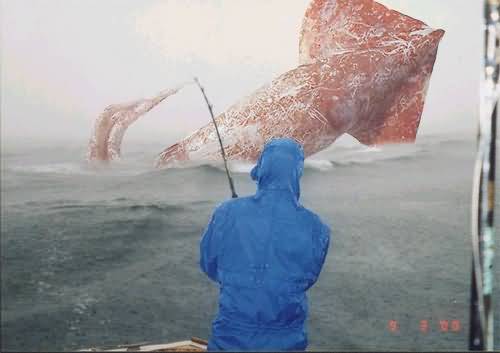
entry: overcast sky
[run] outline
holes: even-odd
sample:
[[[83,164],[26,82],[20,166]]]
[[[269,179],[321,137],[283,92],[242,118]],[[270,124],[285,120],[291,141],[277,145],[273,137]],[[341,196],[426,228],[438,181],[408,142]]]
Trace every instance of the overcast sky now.
[[[1,107],[2,139],[14,140],[22,138],[66,138],[85,141],[89,137],[93,121],[106,105],[149,96],[197,75],[205,86],[216,112],[220,112],[240,98],[298,64],[298,45],[300,25],[309,0],[37,0],[1,0]],[[383,4],[446,31],[440,47],[428,94],[419,134],[438,133],[475,135],[482,45],[482,7],[480,1],[460,0],[380,0]],[[130,128],[126,140],[164,139],[166,143],[181,137],[203,125],[210,119],[199,92],[192,86],[164,102]]]

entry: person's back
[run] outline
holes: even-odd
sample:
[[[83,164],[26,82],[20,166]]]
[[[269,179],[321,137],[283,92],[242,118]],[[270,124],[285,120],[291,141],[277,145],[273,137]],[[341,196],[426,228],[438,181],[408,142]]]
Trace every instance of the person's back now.
[[[205,273],[220,284],[219,311],[212,327],[212,333],[208,346],[209,350],[301,350],[307,347],[307,336],[305,326],[308,311],[305,291],[314,284],[321,270],[329,245],[329,228],[312,212],[298,204],[300,193],[299,181],[303,168],[303,150],[297,143],[289,139],[275,139],[266,145],[257,165],[252,171],[252,178],[258,182],[258,191],[254,196],[230,200],[220,205],[215,211],[200,243],[200,265]]]

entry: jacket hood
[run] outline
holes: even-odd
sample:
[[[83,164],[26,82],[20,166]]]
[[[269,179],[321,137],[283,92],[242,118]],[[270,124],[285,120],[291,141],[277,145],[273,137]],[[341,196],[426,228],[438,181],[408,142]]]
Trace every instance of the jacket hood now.
[[[275,138],[266,143],[257,163],[257,165],[252,169],[251,174],[252,179],[256,181],[258,185],[258,191],[274,189],[275,190],[289,190],[294,196],[297,202],[300,197],[300,179],[303,173],[304,161],[304,154],[302,146],[294,140],[289,138]]]

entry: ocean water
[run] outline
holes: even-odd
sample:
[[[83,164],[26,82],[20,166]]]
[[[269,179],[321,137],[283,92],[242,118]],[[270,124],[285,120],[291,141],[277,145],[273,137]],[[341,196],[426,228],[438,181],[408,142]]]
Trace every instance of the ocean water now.
[[[142,342],[161,343],[187,339],[193,336],[208,338],[212,319],[217,309],[217,288],[198,269],[199,239],[214,207],[230,195],[224,171],[220,163],[191,164],[178,168],[157,171],[152,168],[154,153],[165,146],[129,145],[123,160],[108,168],[89,167],[83,160],[86,146],[65,146],[55,143],[2,149],[1,193],[1,350],[70,350]],[[356,144],[339,144],[307,160],[302,185],[302,203],[317,212],[333,231],[329,253],[320,279],[309,295],[310,315],[308,323],[310,349],[363,350],[406,350],[465,349],[467,345],[470,278],[470,201],[475,142],[466,140],[422,137],[413,145],[397,145],[369,148]],[[255,187],[248,174],[252,164],[236,162],[230,164],[239,195],[253,194]],[[500,348],[500,326],[496,320],[496,347]],[[496,263],[496,294],[500,285],[499,267]],[[500,317],[499,303],[495,301],[495,317]],[[397,323],[397,331],[390,330],[390,322]],[[423,331],[424,320],[429,328]]]

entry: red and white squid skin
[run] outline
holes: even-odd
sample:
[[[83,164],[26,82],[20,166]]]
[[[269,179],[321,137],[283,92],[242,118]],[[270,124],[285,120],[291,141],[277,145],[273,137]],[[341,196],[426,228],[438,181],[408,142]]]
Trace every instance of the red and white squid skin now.
[[[443,30],[434,30],[422,22],[399,13],[371,0],[313,0],[307,11],[302,28],[299,54],[300,66],[279,76],[270,83],[234,105],[216,118],[228,159],[253,161],[257,159],[266,141],[275,137],[292,137],[303,145],[306,157],[327,147],[345,132],[367,145],[415,141],[427,89]],[[191,135],[163,151],[157,159],[156,167],[165,167],[177,161],[220,159],[220,149],[213,124],[209,123]]]
[[[119,159],[121,154],[121,146],[124,135],[129,126],[138,119],[159,104],[168,97],[175,94],[181,89],[183,85],[178,86],[180,87],[163,91],[155,97],[143,99],[128,103],[109,105],[99,116],[95,122],[90,141],[88,145],[87,158],[88,161],[109,161]]]
[[[329,146],[341,135],[348,133],[364,144],[371,145],[388,143],[411,142],[415,140],[423,108],[426,93],[443,30],[434,30],[422,22],[392,10],[372,0],[313,0],[306,12],[302,27],[299,49],[299,66],[281,75],[268,84],[235,104],[216,118],[228,160],[256,161],[266,141],[275,137],[292,137],[303,145],[306,157]],[[221,158],[220,147],[213,123],[209,123],[194,133],[166,149],[157,157],[156,166],[162,169],[178,162],[193,160],[216,160]],[[116,148],[112,149],[105,158],[111,158]]]

